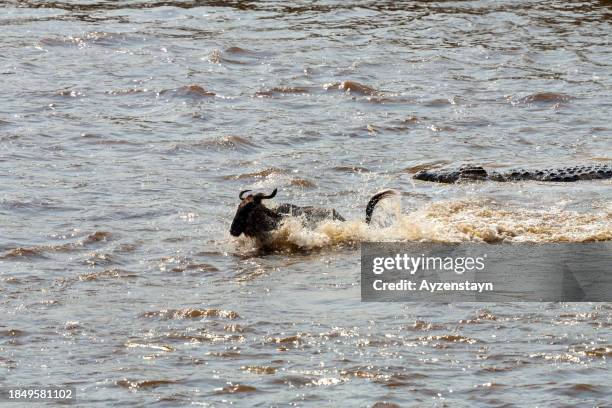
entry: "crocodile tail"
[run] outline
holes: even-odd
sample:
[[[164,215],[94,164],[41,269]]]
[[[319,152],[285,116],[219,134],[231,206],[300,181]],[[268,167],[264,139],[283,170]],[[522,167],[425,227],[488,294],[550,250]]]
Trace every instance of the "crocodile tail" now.
[[[388,189],[390,190],[385,190],[378,193],[371,197],[367,205],[366,210],[366,216],[365,220],[366,224],[369,224],[371,220],[373,212],[377,204],[383,199],[397,194],[397,191],[392,189]]]

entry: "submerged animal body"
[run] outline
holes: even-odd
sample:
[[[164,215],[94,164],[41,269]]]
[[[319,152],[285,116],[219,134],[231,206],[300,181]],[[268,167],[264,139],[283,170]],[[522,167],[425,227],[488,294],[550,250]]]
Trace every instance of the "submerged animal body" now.
[[[322,221],[329,220],[345,221],[345,218],[340,215],[336,210],[324,208],[308,206],[304,207],[291,204],[282,204],[274,209],[269,208],[262,204],[262,200],[273,198],[277,192],[276,188],[269,196],[262,193],[244,195],[251,190],[242,191],[239,195],[241,202],[238,208],[230,229],[230,234],[237,237],[243,234],[249,237],[262,238],[268,233],[278,228],[283,220],[288,217],[303,217],[304,222],[311,227]],[[379,201],[385,198],[395,194],[395,190],[386,190],[372,196],[367,205],[365,222],[369,224],[374,210]]]
[[[582,180],[587,180],[608,179],[612,178],[612,167],[607,165],[592,165],[567,167],[537,170],[523,169],[516,169],[505,171],[488,171],[480,166],[464,166],[457,169],[423,170],[416,173],[413,178],[419,180],[443,183],[453,183],[465,181],[484,181],[488,180],[502,182],[527,180],[557,182],[572,182]]]

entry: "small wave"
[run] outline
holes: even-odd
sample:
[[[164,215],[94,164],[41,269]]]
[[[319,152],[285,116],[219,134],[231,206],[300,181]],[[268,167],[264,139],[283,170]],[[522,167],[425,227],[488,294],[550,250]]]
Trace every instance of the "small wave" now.
[[[208,352],[205,354],[211,356],[220,357],[234,359],[242,359],[243,356],[240,350],[236,351],[232,351],[218,352]]]
[[[208,332],[199,329],[196,333],[189,331],[188,333],[182,332],[171,332],[164,334],[164,339],[175,342],[183,343],[187,341],[191,343],[218,342],[226,341],[235,342],[240,342],[245,340],[244,336],[240,335],[217,334]]]
[[[206,90],[201,85],[193,84],[171,89],[166,89],[158,92],[158,95],[167,95],[176,97],[197,98],[205,98],[217,96],[214,92]]]
[[[222,62],[221,51],[217,49],[215,49],[210,53],[208,58],[209,62],[213,63],[214,64],[219,64]]]
[[[545,105],[549,104],[566,103],[575,98],[570,95],[562,93],[548,92],[539,92],[521,98],[515,101],[511,97],[510,100],[513,104],[523,104],[527,105],[532,104],[541,104]]]
[[[608,359],[612,357],[612,345],[602,345],[599,347],[588,345],[590,346],[576,346],[571,348],[570,351],[576,354],[587,357],[596,358]]]
[[[256,55],[257,53],[253,51],[247,50],[247,49],[236,46],[233,46],[226,48],[224,52],[232,54],[251,55]]]
[[[109,239],[112,237],[112,233],[105,231],[97,231],[87,236],[83,243],[85,245],[97,242],[110,240]]]
[[[231,319],[231,320],[239,318],[238,312],[216,309],[198,309],[189,308],[185,309],[173,309],[156,311],[146,312],[140,316],[148,318],[153,317],[158,317],[166,319],[189,319],[209,317],[217,317]]]
[[[124,270],[113,268],[114,269],[109,269],[99,272],[95,272],[78,275],[78,281],[96,281],[104,279],[130,279],[137,278],[138,275]]]
[[[64,252],[69,252],[80,249],[94,243],[108,240],[113,235],[109,232],[101,231],[96,231],[95,233],[88,235],[82,242],[75,242],[56,245],[47,245],[28,247],[21,247],[13,248],[3,255],[0,255],[0,259],[23,258],[45,258],[45,253]]]
[[[117,96],[124,95],[129,95],[149,92],[150,90],[146,88],[141,89],[135,88],[127,88],[125,89],[119,89],[107,91],[105,93],[109,95]]]
[[[455,334],[448,334],[446,335],[435,335],[423,337],[418,338],[417,342],[418,341],[423,344],[437,344],[438,342],[453,343],[459,343],[474,344],[480,342],[479,340]]]
[[[350,369],[344,370],[340,370],[340,374],[345,377],[364,378],[372,380],[383,380],[388,378],[390,376],[379,373],[380,372],[373,371],[369,368],[363,367]]]
[[[213,140],[206,141],[202,141],[198,142],[197,146],[206,147],[216,147],[224,149],[235,149],[237,150],[249,148],[254,148],[259,147],[254,143],[245,137],[235,136],[225,136],[216,138]]]
[[[105,253],[95,252],[91,252],[87,257],[84,262],[85,263],[90,266],[94,266],[109,265],[114,262],[112,255]]]
[[[419,164],[412,166],[406,167],[401,171],[413,174],[411,173],[416,173],[423,170],[429,170],[450,164],[450,162],[445,160],[437,160],[439,161],[435,161],[424,163]]]
[[[243,366],[242,365],[241,370],[256,374],[275,374],[277,370],[275,367],[269,366]]]
[[[461,101],[460,97],[454,96],[450,96],[452,97],[444,98],[438,98],[427,101],[423,103],[424,106],[431,107],[444,107],[452,105],[456,105],[460,103]]]
[[[344,382],[348,380],[346,379],[341,379],[333,377],[322,377],[324,378],[319,378],[312,381],[310,385],[315,386],[331,386],[339,384]]]
[[[395,373],[388,378],[376,379],[374,381],[383,385],[388,388],[409,387],[413,387],[414,385],[415,375],[411,376],[404,374],[399,373]],[[436,395],[435,392],[424,387],[421,388],[421,392],[429,393],[431,396]]]
[[[130,348],[139,348],[156,350],[164,352],[174,352],[175,348],[171,346],[163,344],[152,343],[148,342],[132,341],[128,341],[125,345],[125,347]]]
[[[63,89],[56,92],[55,91],[55,95],[70,98],[75,98],[84,96],[84,93],[78,90],[70,89]]]
[[[31,258],[33,257],[44,258],[44,249],[37,247],[26,248],[22,247],[18,247],[8,251],[8,252],[1,256],[0,255],[0,259],[21,258]]]
[[[378,401],[371,407],[374,408],[399,408],[401,407],[397,404],[391,402],[385,401]]]
[[[332,168],[332,170],[345,173],[368,173],[371,171],[370,170],[364,167],[356,166],[336,166]]]
[[[235,150],[244,151],[251,150],[258,147],[258,146],[246,138],[239,136],[224,136],[220,137],[217,137],[213,139],[192,141],[179,143],[172,146],[173,151],[201,149],[208,150]]]
[[[219,269],[212,265],[207,264],[203,263],[188,263],[187,265],[174,267],[171,271],[174,272],[197,271],[200,272],[218,272]]]
[[[408,105],[416,104],[416,100],[413,98],[406,97],[398,95],[388,95],[384,96],[378,95],[369,96],[365,99],[369,102],[374,104],[389,105],[395,104]]]
[[[580,364],[582,359],[578,356],[570,353],[561,353],[557,354],[540,352],[542,353],[533,353],[528,356],[533,359],[534,359],[569,363]]]
[[[93,31],[86,33],[82,36],[49,37],[42,38],[38,41],[44,46],[53,47],[76,47],[83,48],[91,45],[106,46],[112,46],[121,45],[129,43],[134,43],[142,41],[142,39],[125,33],[114,33]]]
[[[118,139],[102,139],[104,140],[99,140],[92,144],[102,145],[113,146],[111,145],[124,146],[139,146],[142,144],[126,140]]]
[[[180,382],[176,380],[166,380],[162,379],[158,380],[132,380],[124,379],[116,381],[116,385],[123,388],[133,389],[134,390],[148,388],[155,388],[166,385],[172,385]]]
[[[252,65],[258,63],[259,60],[267,56],[269,54],[252,51],[240,47],[234,46],[222,51],[218,49],[215,49],[208,55],[208,61],[214,64],[221,64],[225,63],[243,65]]]
[[[255,387],[242,384],[230,384],[228,386],[214,390],[218,394],[225,394],[246,393],[251,393],[259,391]]]
[[[461,324],[479,324],[488,321],[497,321],[498,317],[486,310],[483,310],[478,313],[478,315],[473,318],[469,319],[462,319],[458,322]]]
[[[17,329],[8,329],[4,330],[0,330],[0,338],[8,338],[12,339],[13,338],[26,336],[27,332]]]
[[[280,175],[289,173],[287,170],[274,167],[255,172],[239,174],[235,175],[229,175],[223,176],[223,179],[228,180],[235,180],[264,178],[268,177],[272,175]]]
[[[17,362],[8,358],[0,357],[0,367],[3,367],[9,369],[15,369],[17,366]]]
[[[331,90],[336,89],[352,94],[372,96],[381,94],[381,92],[367,85],[362,84],[358,82],[349,80],[349,81],[338,82],[325,84],[322,86],[326,90]]]
[[[262,90],[255,93],[255,96],[260,97],[272,97],[280,95],[291,94],[308,94],[309,92],[308,88],[298,87],[276,87],[266,90]]]
[[[434,323],[420,320],[416,320],[414,324],[410,326],[406,327],[406,329],[413,331],[426,331],[443,330],[447,328],[442,324]]]
[[[297,375],[286,375],[286,376],[275,378],[271,381],[272,384],[277,385],[284,385],[288,386],[292,388],[299,387],[304,387],[312,385],[316,379],[312,377]]]
[[[561,394],[575,397],[584,398],[585,394],[603,394],[601,395],[609,394],[609,392],[604,392],[607,387],[603,387],[600,385],[595,385],[589,384],[579,383],[569,385],[565,388],[560,391]]]
[[[312,188],[317,187],[315,183],[309,180],[300,178],[294,178],[290,180],[290,185],[298,187],[307,188]]]
[[[273,344],[298,344],[302,342],[302,339],[305,335],[297,333],[299,334],[285,337],[276,337],[267,339],[267,342]]]
[[[24,283],[21,279],[14,277],[5,277],[0,280],[8,284],[16,285],[20,285]]]
[[[251,331],[246,327],[244,327],[238,324],[228,324],[224,326],[224,331],[228,332],[237,333],[242,333],[247,331]]]
[[[39,200],[36,199],[28,201],[16,200],[12,200],[4,199],[0,198],[0,205],[7,208],[12,209],[35,210],[41,209],[46,210],[71,210],[74,208],[67,207],[63,207],[61,202],[56,200],[45,200],[47,199]]]

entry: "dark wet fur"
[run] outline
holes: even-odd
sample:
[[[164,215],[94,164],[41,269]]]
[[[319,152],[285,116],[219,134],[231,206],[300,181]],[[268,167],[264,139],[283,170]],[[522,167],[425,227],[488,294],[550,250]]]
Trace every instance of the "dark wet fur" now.
[[[608,165],[589,165],[548,169],[539,170],[527,169],[516,169],[498,172],[496,171],[488,171],[479,166],[464,166],[457,169],[427,170],[423,170],[416,173],[413,178],[419,180],[443,183],[453,183],[465,181],[485,181],[489,180],[501,182],[531,180],[537,181],[560,182],[571,182],[583,180],[589,180],[608,179],[612,178],[612,167]]]

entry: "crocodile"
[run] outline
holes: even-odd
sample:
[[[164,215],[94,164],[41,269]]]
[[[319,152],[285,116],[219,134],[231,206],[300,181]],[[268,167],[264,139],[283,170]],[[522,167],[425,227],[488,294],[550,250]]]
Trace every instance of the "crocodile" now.
[[[553,182],[572,182],[582,180],[589,180],[608,179],[612,178],[612,166],[603,164],[577,166],[554,168],[538,170],[528,169],[515,169],[503,171],[496,171],[486,170],[480,166],[476,166],[468,165],[453,169],[425,170],[420,171],[413,175],[413,179],[442,183],[453,183],[465,181],[486,181],[488,180],[502,182],[530,180]]]

